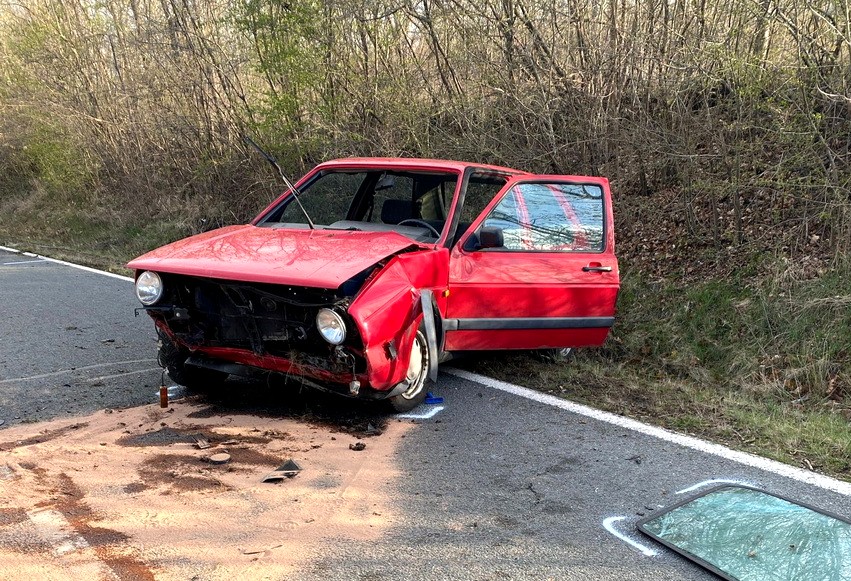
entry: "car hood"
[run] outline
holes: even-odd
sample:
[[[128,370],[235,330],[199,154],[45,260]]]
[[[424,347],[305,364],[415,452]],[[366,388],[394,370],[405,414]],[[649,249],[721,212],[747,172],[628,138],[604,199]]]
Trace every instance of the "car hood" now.
[[[363,232],[357,231],[281,229],[247,225],[228,227],[186,238],[154,250],[131,261],[127,266],[134,269],[229,280],[327,288],[336,288],[349,279],[385,258],[412,247],[419,248],[413,241],[395,232]]]

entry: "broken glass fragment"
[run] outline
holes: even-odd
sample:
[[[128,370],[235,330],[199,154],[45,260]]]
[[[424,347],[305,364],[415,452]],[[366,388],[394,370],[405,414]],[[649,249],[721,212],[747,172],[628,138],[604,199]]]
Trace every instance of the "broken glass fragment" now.
[[[851,523],[837,516],[756,489],[724,484],[639,521],[639,530],[684,556],[726,579],[739,581],[798,580],[851,581]]]

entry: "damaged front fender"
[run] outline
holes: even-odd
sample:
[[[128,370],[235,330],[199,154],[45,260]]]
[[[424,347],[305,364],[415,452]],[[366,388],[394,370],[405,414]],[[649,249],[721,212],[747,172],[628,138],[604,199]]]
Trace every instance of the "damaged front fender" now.
[[[440,261],[440,252],[405,253],[394,257],[377,276],[372,279],[351,304],[348,311],[357,325],[363,342],[368,375],[371,388],[378,390],[389,390],[404,380],[408,368],[410,354],[418,327],[423,321],[431,355],[429,373],[431,377],[436,377],[438,344],[434,314],[434,288],[444,288],[448,277],[445,259]],[[433,305],[425,310],[424,304]]]

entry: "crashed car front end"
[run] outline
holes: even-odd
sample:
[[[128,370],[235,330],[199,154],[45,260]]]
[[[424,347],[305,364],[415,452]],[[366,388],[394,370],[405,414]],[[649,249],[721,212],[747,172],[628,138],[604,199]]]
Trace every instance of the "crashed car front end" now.
[[[161,341],[160,363],[176,376],[184,365],[231,374],[246,374],[255,369],[285,374],[317,388],[368,398],[388,398],[404,391],[411,373],[409,360],[422,316],[421,299],[424,290],[446,275],[443,252],[413,244],[407,238],[384,240],[391,235],[348,232],[305,234],[246,226],[204,235],[156,250],[130,263],[136,270],[136,295],[154,322]],[[257,248],[282,246],[280,240],[300,239],[298,264],[317,262],[322,255],[328,262],[318,273],[293,266],[276,275],[273,261],[254,272],[261,255]],[[224,245],[231,249],[228,264],[220,267],[232,276],[220,277],[215,263],[203,263],[198,256],[213,256],[212,247],[220,253]],[[327,250],[330,241],[334,248],[370,246],[378,262],[370,263],[369,253],[348,253],[349,262]],[[251,259],[241,264],[240,247]]]
[[[190,385],[252,369],[282,373],[315,387],[364,398],[387,399],[395,411],[410,410],[425,399],[426,389],[437,378],[437,363],[461,352],[485,349],[556,349],[599,345],[604,341],[613,322],[619,282],[610,191],[606,178],[562,175],[534,175],[507,168],[441,160],[389,158],[352,158],[321,163],[259,214],[251,223],[207,232],[158,248],[128,263],[136,273],[138,297],[155,322],[161,340],[160,361],[175,382]]]
[[[305,375],[328,382],[347,383],[366,373],[362,342],[355,326],[345,312],[351,299],[333,290],[210,279],[174,274],[162,274],[163,296],[157,304],[145,307],[154,320],[160,335],[193,353],[198,364],[213,365],[215,361],[227,361],[278,372]],[[150,278],[149,271],[144,271],[139,277]]]

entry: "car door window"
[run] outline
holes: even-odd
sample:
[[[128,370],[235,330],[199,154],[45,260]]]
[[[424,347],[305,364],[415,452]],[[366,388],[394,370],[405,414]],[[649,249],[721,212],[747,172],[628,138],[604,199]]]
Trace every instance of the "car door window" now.
[[[463,198],[463,203],[458,212],[459,217],[458,224],[452,244],[456,243],[466,232],[475,220],[505,185],[508,178],[504,176],[474,174],[469,178]]]
[[[465,194],[463,205],[460,210],[460,222],[468,226],[483,212],[486,207],[506,184],[507,178],[502,176],[486,176],[473,174],[468,181]]]
[[[524,182],[516,185],[507,191],[502,199],[487,216],[481,226],[501,228],[505,246],[491,250],[563,252],[600,252],[604,250],[604,212],[602,187],[590,184]]]

